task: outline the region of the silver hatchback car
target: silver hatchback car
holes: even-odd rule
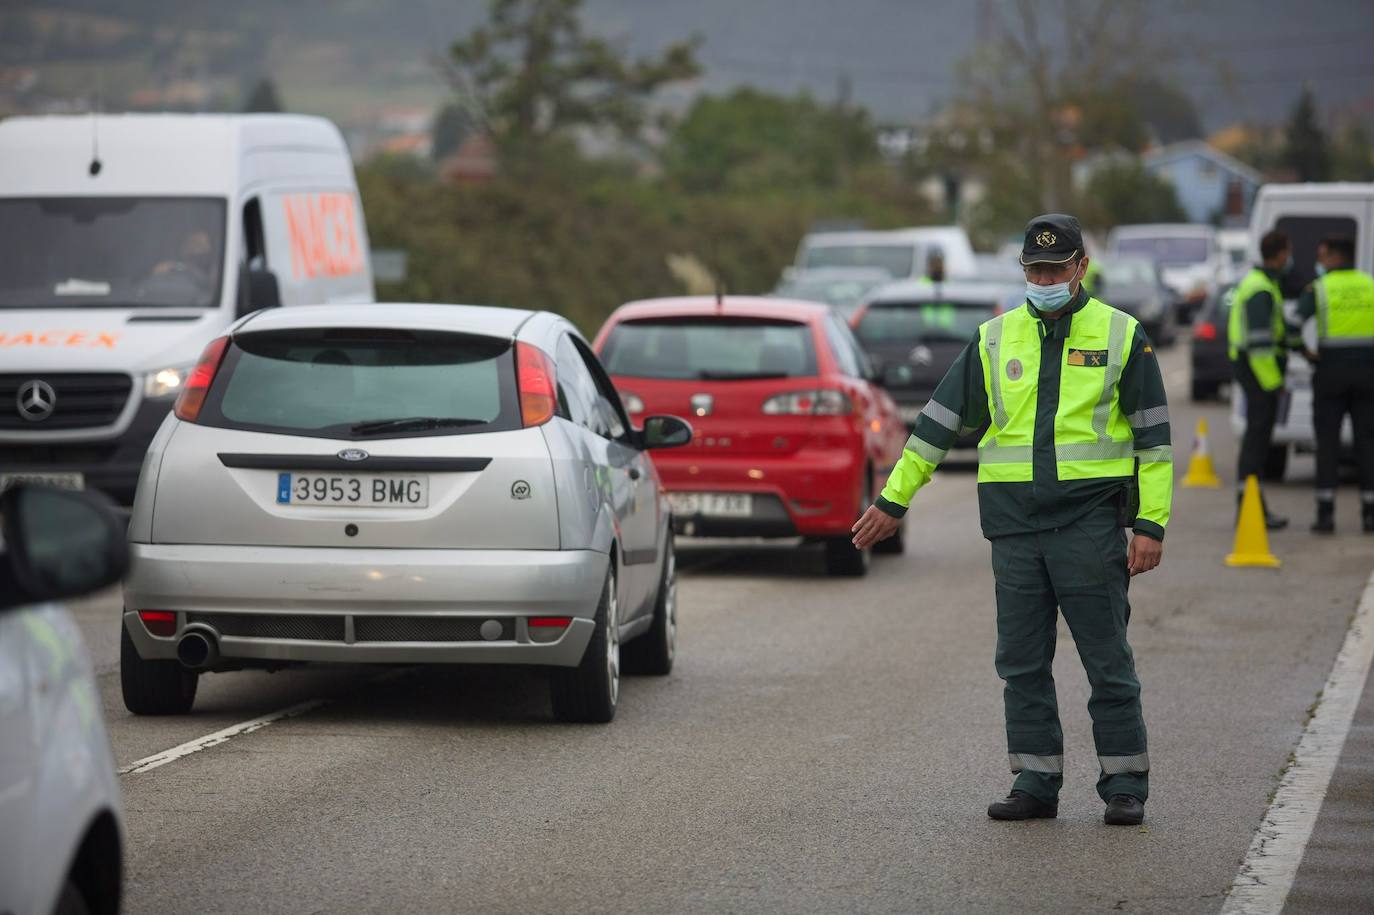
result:
[[[287,308],[250,314],[209,345],[147,453],[129,523],[132,563],[124,588],[121,675],[125,704],[137,714],[176,714],[191,709],[200,672],[312,662],[508,664],[548,666],[554,714],[562,721],[610,721],[616,709],[622,668],[667,675],[676,651],[675,565],[668,504],[646,449],[687,445],[692,429],[678,417],[650,417],[636,430],[593,351],[571,323],[552,313],[466,306],[389,304]]]

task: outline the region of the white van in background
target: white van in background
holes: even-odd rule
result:
[[[927,260],[931,253],[937,251],[943,255],[946,275],[952,277],[971,277],[977,273],[976,259],[966,231],[959,226],[931,226],[888,230],[864,230],[809,233],[800,242],[795,266],[784,272],[784,279],[791,279],[808,271],[825,268],[872,268],[884,270],[895,280],[920,278],[926,274]]]
[[[1154,260],[1166,285],[1172,293],[1181,319],[1187,323],[1205,301],[1230,275],[1229,257],[1223,252],[1216,228],[1210,225],[1183,223],[1119,225],[1108,233],[1107,258],[1122,254],[1142,255]]]
[[[0,366],[0,489],[25,478],[60,486],[103,489],[124,504],[131,503],[144,453],[205,345],[239,317],[253,310],[281,305],[373,302],[374,296],[367,232],[349,155],[339,131],[325,119],[291,115],[118,115],[14,118],[0,122]]]
[[[1253,204],[1249,248],[1257,252],[1260,237],[1277,228],[1289,237],[1293,255],[1293,267],[1281,281],[1287,317],[1293,321],[1298,296],[1315,277],[1316,246],[1329,235],[1346,236],[1355,240],[1357,269],[1374,273],[1374,183],[1297,183],[1262,185]],[[1282,479],[1290,451],[1309,453],[1315,450],[1313,415],[1312,369],[1304,358],[1296,354],[1290,357],[1265,476],[1271,479]],[[1244,398],[1238,386],[1233,387],[1232,425],[1239,436],[1245,427]],[[1354,442],[1349,416],[1342,427],[1342,444],[1348,447]],[[1317,344],[1310,333],[1304,340],[1309,349]]]

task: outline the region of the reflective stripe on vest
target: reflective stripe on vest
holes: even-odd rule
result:
[[[1335,270],[1314,281],[1317,310],[1317,323],[1319,347],[1355,347],[1374,346],[1374,279],[1359,270]]]
[[[1066,319],[1072,322],[1061,354],[1059,411],[1055,418],[1057,478],[1061,480],[1130,477],[1134,472],[1134,441],[1131,422],[1119,412],[1118,387],[1136,322],[1126,314],[1091,298],[1080,310]],[[980,445],[979,482],[1030,482],[1033,477],[1034,441],[1040,356],[1043,344],[1038,319],[1024,308],[995,317],[981,328],[983,367],[992,421]]]
[[[1254,268],[1246,275],[1231,293],[1228,308],[1228,354],[1231,359],[1237,359],[1241,353],[1253,350],[1261,351],[1272,350],[1286,338],[1282,309],[1283,297],[1279,285],[1260,269]],[[1271,326],[1267,329],[1249,329],[1246,305],[1251,298],[1261,292],[1268,292],[1274,304],[1271,316]]]

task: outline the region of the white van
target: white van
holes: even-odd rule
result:
[[[1300,293],[1315,277],[1316,246],[1328,235],[1348,236],[1356,241],[1356,268],[1374,273],[1374,183],[1297,183],[1262,185],[1253,205],[1250,232],[1250,250],[1258,251],[1259,238],[1274,228],[1286,233],[1292,246],[1293,266],[1281,283],[1285,298],[1285,311],[1292,322]],[[1270,479],[1282,478],[1290,450],[1307,453],[1315,450],[1312,402],[1311,369],[1305,359],[1296,354],[1290,357],[1266,474]],[[1245,429],[1244,395],[1234,386],[1232,424],[1238,435]],[[1349,446],[1353,440],[1348,416],[1342,430],[1343,445]],[[1313,348],[1317,342],[1309,335],[1305,345]]]
[[[925,275],[929,255],[936,250],[943,255],[946,275],[952,277],[973,277],[977,271],[976,259],[966,231],[959,226],[931,226],[889,230],[818,232],[807,234],[800,243],[795,266],[783,275],[786,280],[808,271],[825,268],[874,268],[884,270],[895,280],[920,278]]]
[[[1222,249],[1216,228],[1210,225],[1183,223],[1119,225],[1108,233],[1107,258],[1123,254],[1148,256],[1156,262],[1166,285],[1172,293],[1181,319],[1187,321],[1230,275],[1229,258]]]
[[[367,232],[348,151],[338,130],[325,119],[290,115],[118,115],[14,118],[0,122],[0,366],[0,490],[24,478],[61,486],[103,489],[125,504],[131,503],[144,453],[204,346],[239,317],[253,310],[280,305],[371,302],[374,298]]]

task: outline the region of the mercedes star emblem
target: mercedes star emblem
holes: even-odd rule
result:
[[[22,384],[17,391],[16,403],[19,414],[25,419],[32,422],[39,422],[47,419],[53,414],[56,402],[56,393],[51,385],[39,379],[33,379]]]

